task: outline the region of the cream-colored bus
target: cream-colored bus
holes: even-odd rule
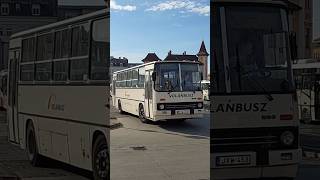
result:
[[[179,120],[183,121],[187,119],[201,118],[203,114],[203,100],[201,86],[201,74],[199,64],[198,62],[184,61],[159,61],[140,65],[113,73],[112,92],[113,105],[118,108],[120,112],[127,112],[139,116],[140,120],[145,123],[150,121],[169,120]]]
[[[212,66],[210,72],[214,72],[212,80],[214,85],[210,90],[211,112],[211,179],[262,179],[266,178],[285,179],[293,179],[297,176],[301,155],[297,99],[295,95],[294,81],[291,67],[293,54],[291,46],[294,42],[292,36],[289,35],[288,8],[286,4],[280,1],[262,0],[212,0],[211,5],[211,30],[211,50],[214,55],[211,60]]]
[[[40,165],[44,156],[70,164],[93,172],[94,179],[109,179],[109,111],[107,107],[109,95],[108,69],[109,57],[109,20],[110,16],[109,9],[99,11],[52,24],[11,35],[10,41],[8,75],[8,106],[7,115],[9,127],[9,141],[26,150],[33,165]]]

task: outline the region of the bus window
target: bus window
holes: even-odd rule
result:
[[[73,28],[72,33],[72,57],[87,56],[88,54],[88,47],[89,31],[88,24],[86,24]],[[87,80],[88,76],[88,67],[89,63],[87,57],[83,57],[79,58],[75,58],[71,60],[71,71],[70,76],[71,74],[70,80],[78,81],[82,81]]]
[[[20,72],[20,80],[23,81],[33,81],[34,79],[34,64],[28,64],[24,65],[21,65],[20,70],[21,74]]]
[[[40,63],[36,64],[36,80],[39,81],[49,81],[51,78],[51,62],[49,62],[44,63]]]
[[[37,38],[37,61],[45,60],[49,60],[53,58],[53,34],[51,33],[43,35],[42,35]]]
[[[68,61],[57,61],[52,63],[54,63],[54,75],[53,80],[56,81],[66,81],[68,77]]]
[[[98,20],[93,22],[92,37],[92,48],[91,53],[92,51],[91,60],[91,79],[94,80],[107,80],[107,79],[109,72],[109,61],[110,50],[109,48],[110,46],[108,33],[106,33],[109,26],[108,23],[107,19],[101,19],[103,20]]]
[[[27,62],[34,61],[35,57],[35,38],[29,38],[22,41],[22,62]]]
[[[138,83],[138,87],[143,88],[144,88],[145,78],[145,72],[144,68],[139,68],[139,76]]]

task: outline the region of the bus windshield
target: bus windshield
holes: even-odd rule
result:
[[[239,93],[247,93],[286,92],[293,89],[291,68],[287,66],[290,61],[289,48],[287,16],[286,11],[278,7],[271,7],[267,8],[263,7],[247,7],[243,6],[239,7],[230,6],[225,8],[225,21],[227,45],[223,53],[227,53],[227,59],[225,59],[229,65],[229,70],[231,92]]]
[[[195,63],[160,63],[156,65],[157,78],[155,84],[155,90],[158,91],[174,92],[189,91],[200,91],[201,89],[200,85],[201,79],[201,74],[199,70],[199,65]]]

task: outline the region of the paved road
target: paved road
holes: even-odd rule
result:
[[[140,122],[138,118],[130,115],[121,115],[116,112],[112,112],[113,116],[116,116],[124,127],[111,131],[111,180],[174,180],[209,180],[210,169],[209,168],[209,138],[209,113],[202,119],[187,120],[185,123],[174,123],[162,122],[155,124],[144,124]]]

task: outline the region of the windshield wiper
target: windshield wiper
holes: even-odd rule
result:
[[[241,82],[241,78],[242,74],[241,73],[242,69],[244,69],[240,64],[239,54],[239,50],[238,49],[239,45],[237,45],[236,50],[237,67],[238,74],[239,88],[242,89]],[[253,81],[257,85],[260,87],[265,95],[266,98],[270,101],[274,100],[274,99],[270,93],[266,91],[266,89],[257,81],[251,78],[249,74],[247,76],[249,80]],[[256,87],[255,90],[257,90]]]

